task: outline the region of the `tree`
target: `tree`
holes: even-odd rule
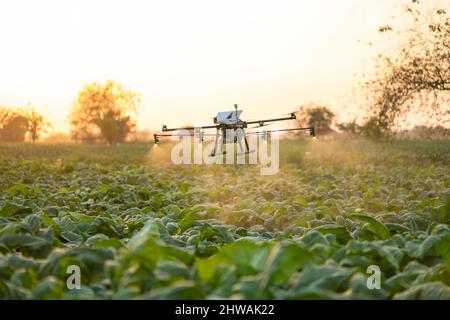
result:
[[[8,142],[24,142],[28,133],[33,143],[40,137],[41,133],[46,131],[51,126],[49,122],[45,119],[43,115],[37,112],[34,106],[30,105],[27,109],[17,108],[4,108],[0,107],[0,140]]]
[[[316,132],[323,134],[328,133],[332,131],[331,127],[333,120],[335,116],[326,106],[312,102],[302,106],[301,105],[297,114],[297,121],[300,126],[304,125],[306,121],[308,126],[315,127]]]
[[[25,137],[27,132],[29,123],[27,117],[24,115],[22,110],[18,109],[4,108],[0,108],[0,140],[7,142],[21,142],[25,141]]]
[[[2,107],[0,107],[0,126],[3,126],[8,117],[9,113],[9,109]]]
[[[400,45],[390,53],[377,56],[374,71],[363,85],[367,93],[369,109],[368,120],[378,127],[380,133],[387,133],[393,129],[400,117],[404,115],[414,108],[424,116],[435,118],[437,114],[445,118],[450,114],[448,107],[448,99],[450,99],[450,19],[445,10],[439,9],[430,15],[422,14],[417,0],[412,0],[412,6],[406,6],[406,13],[412,16],[413,25],[404,30],[397,31],[397,37],[395,43]],[[379,31],[383,33],[394,33],[394,27],[387,25],[380,27]]]
[[[33,143],[40,137],[41,133],[45,132],[47,129],[51,127],[51,126],[50,122],[45,119],[43,115],[37,112],[34,106],[29,106],[29,109],[25,112],[25,116],[28,120],[28,128],[27,130]]]
[[[352,135],[359,135],[363,136],[367,138],[374,138],[376,139],[381,137],[382,135],[381,129],[378,122],[376,118],[367,118],[361,125],[357,123],[355,119],[349,122],[337,124],[337,128],[342,131],[348,133]]]
[[[339,123],[337,124],[337,128],[342,131],[353,135],[356,135],[360,133],[360,127],[354,118],[353,120],[349,122]]]
[[[93,83],[85,85],[83,89],[78,95],[71,113],[70,118],[72,129],[72,137],[77,140],[88,141],[93,141],[99,138],[111,145],[115,145],[126,140],[127,135],[135,129],[136,125],[134,118],[141,101],[140,96],[135,92],[124,89],[122,85],[113,81],[109,80],[105,84]]]

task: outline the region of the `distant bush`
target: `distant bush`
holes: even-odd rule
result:
[[[299,126],[305,126],[305,124],[311,127],[315,127],[316,133],[321,134],[325,134],[330,133],[333,131],[331,127],[335,116],[333,112],[329,110],[328,106],[312,102],[305,105],[300,106],[299,110],[297,113],[297,122]]]
[[[0,107],[0,141],[7,142],[22,142],[26,140],[27,134],[34,143],[39,138],[42,133],[46,131],[50,124],[43,115],[36,111],[35,106],[29,105],[27,109],[17,108],[10,108]]]
[[[56,131],[57,132],[52,132],[42,139],[43,142],[46,143],[56,144],[61,143],[65,144],[73,142],[71,138],[68,134],[64,132],[60,132]]]
[[[417,126],[410,130],[403,130],[399,132],[394,137],[402,139],[421,140],[441,140],[450,139],[450,128],[445,128],[441,126],[432,127],[422,126]]]
[[[373,138],[375,139],[380,137],[385,134],[383,128],[379,124],[376,118],[371,118],[362,124],[358,124],[355,120],[349,122],[337,124],[337,128],[341,131],[353,135],[358,136],[362,136],[368,138]]]
[[[341,123],[337,124],[337,128],[341,131],[352,135],[359,135],[360,133],[360,126],[355,122],[357,121],[353,120],[349,122]]]
[[[28,119],[20,111],[11,109],[5,109],[1,111],[1,123],[0,136],[0,140],[6,142],[20,142],[25,141],[26,134],[28,129]]]
[[[441,140],[450,139],[450,129],[439,126],[434,127],[420,126],[413,127],[414,128],[397,132],[390,132],[389,137],[399,139],[422,140]],[[379,138],[383,136],[386,137],[386,132],[380,129],[376,119],[371,119],[360,125],[354,120],[349,122],[337,124],[337,128],[342,132],[355,136],[361,136],[367,138]]]

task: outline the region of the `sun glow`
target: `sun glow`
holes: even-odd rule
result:
[[[48,0],[36,1],[3,1],[0,5],[0,36],[2,40],[2,49],[0,53],[0,105],[26,105],[29,101],[38,106],[45,106],[56,131],[68,130],[67,117],[77,92],[88,82],[112,79],[142,94],[143,102],[138,124],[140,128],[157,128],[174,114],[173,125],[198,122],[210,122],[213,115],[238,103],[244,107],[246,118],[275,115],[280,111],[290,112],[300,104],[312,100],[321,100],[337,108],[354,83],[354,73],[360,71],[370,49],[363,45],[358,44],[358,40],[369,40],[375,36],[377,25],[394,12],[399,5],[389,0],[307,1],[287,0],[283,1],[235,0],[216,2],[203,0],[183,1],[79,1],[64,2]]]

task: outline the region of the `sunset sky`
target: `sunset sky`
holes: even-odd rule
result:
[[[338,112],[345,113],[345,101],[357,79],[354,74],[363,71],[363,66],[368,63],[374,49],[357,41],[378,41],[377,26],[390,22],[391,17],[399,14],[403,1],[373,0],[266,1],[262,0],[192,1],[55,1],[18,1],[0,2],[0,106],[20,106],[32,102],[49,115],[55,130],[68,130],[68,113],[77,93],[85,83],[110,79],[120,82],[125,86],[142,94],[143,104],[138,123],[140,128],[160,129],[160,124],[178,125],[201,122],[209,124],[217,112],[232,109],[234,102],[244,107],[243,119],[251,119],[291,112],[300,104],[313,100],[328,103]]]

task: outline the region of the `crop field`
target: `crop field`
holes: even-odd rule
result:
[[[175,165],[166,160],[164,148],[145,144],[126,144],[115,147],[78,145],[6,144],[0,146],[0,299],[371,299],[450,299],[450,141],[406,141],[374,142],[362,140],[337,141],[285,140],[280,145],[280,171],[273,176],[262,176],[257,165]],[[68,268],[73,265],[80,267],[81,289],[69,290],[67,286]],[[381,288],[368,288],[369,266],[378,268],[381,273]]]

